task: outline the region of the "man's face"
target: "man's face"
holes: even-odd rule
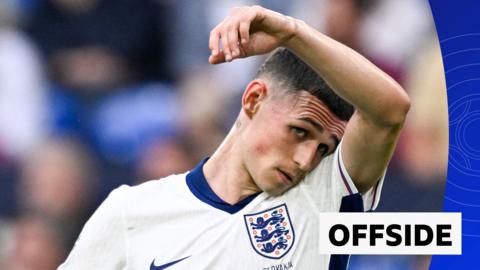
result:
[[[339,119],[332,113],[324,103],[306,91],[302,91],[295,94],[285,94],[267,98],[262,101],[258,109],[250,119],[243,138],[244,152],[244,165],[255,183],[261,190],[273,195],[281,194],[302,180],[308,172],[317,166],[324,157],[334,152],[345,130],[346,122]]]

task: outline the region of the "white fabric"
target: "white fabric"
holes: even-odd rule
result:
[[[123,186],[114,191],[110,195],[87,223],[68,259],[59,269],[149,269],[154,259],[157,266],[188,257],[188,258],[167,268],[169,270],[190,269],[259,269],[293,269],[310,270],[328,269],[330,256],[318,255],[318,212],[339,212],[342,197],[349,194],[341,175],[339,164],[339,146],[334,154],[327,157],[298,185],[281,196],[275,197],[262,193],[235,214],[229,214],[201,201],[190,192],[185,179],[186,174],[170,176],[164,179],[148,182],[135,187]],[[287,204],[289,217],[295,233],[292,248],[281,259],[271,259],[259,255],[252,246],[243,215],[260,212],[282,204]],[[370,206],[374,195],[372,190],[364,195],[365,205]],[[353,182],[344,171],[352,190],[356,192]],[[374,197],[377,204],[381,187],[381,182]]]

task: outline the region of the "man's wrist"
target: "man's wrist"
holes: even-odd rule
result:
[[[308,26],[304,21],[288,16],[287,15],[287,19],[289,22],[289,32],[288,37],[285,41],[283,45],[285,47],[294,51],[295,51],[295,48],[298,48],[300,41],[301,43],[302,33],[303,33],[307,30]]]

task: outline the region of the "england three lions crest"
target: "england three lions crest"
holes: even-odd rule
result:
[[[251,244],[254,250],[259,254],[265,257],[273,259],[279,259],[289,252],[289,251],[293,245],[295,237],[294,231],[288,212],[286,204],[283,204],[257,213],[244,215],[244,218]]]

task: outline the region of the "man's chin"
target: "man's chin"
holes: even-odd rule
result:
[[[265,192],[269,195],[275,197],[279,196],[283,194],[289,190],[290,188],[285,189],[281,189],[278,188],[274,189],[264,190],[264,192]]]

